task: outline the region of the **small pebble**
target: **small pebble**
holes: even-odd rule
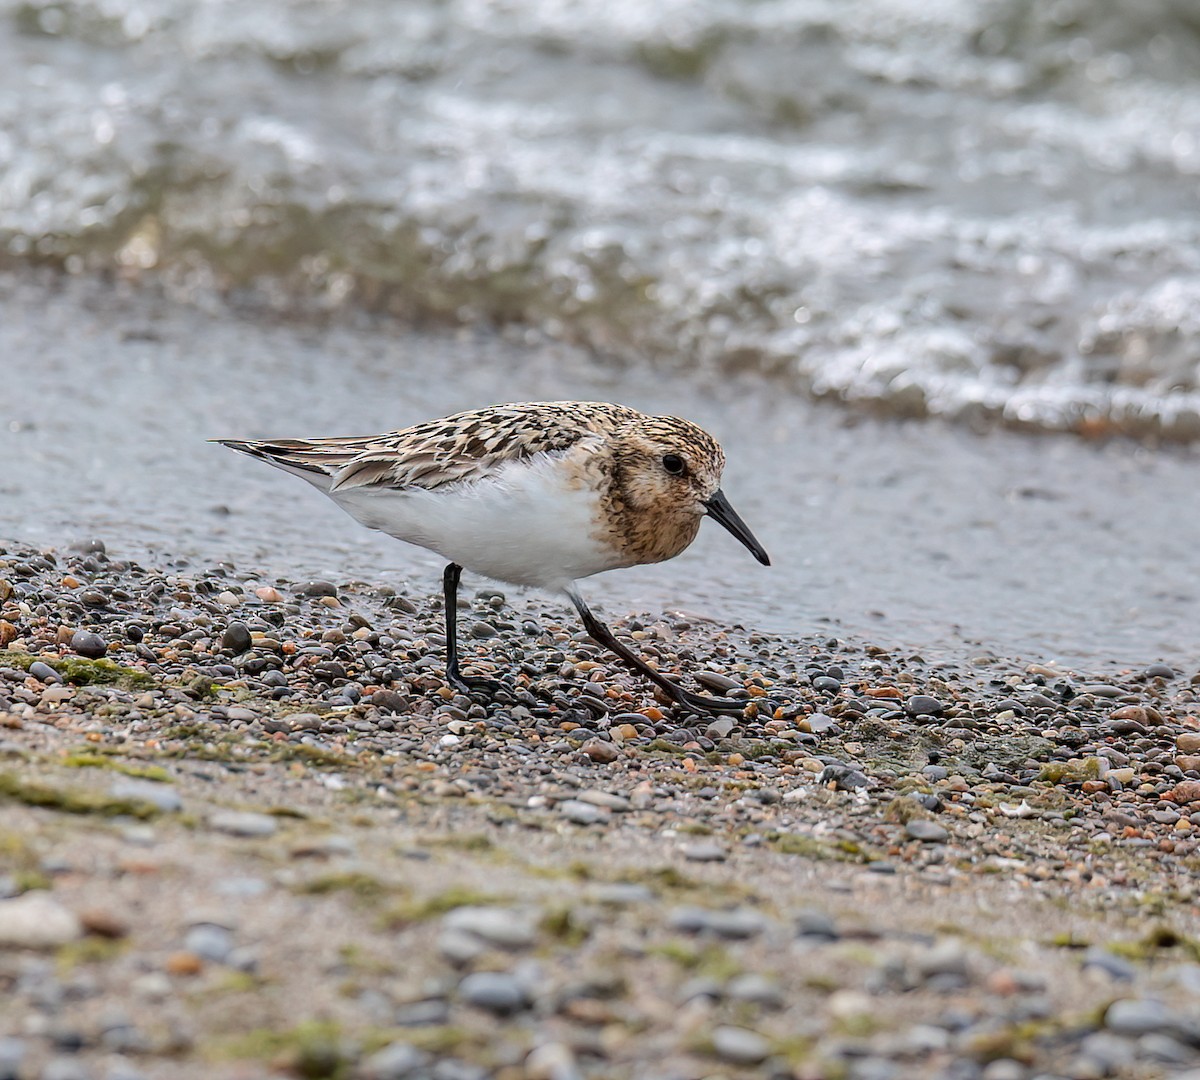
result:
[[[449,912],[443,920],[443,926],[448,930],[472,935],[492,945],[511,950],[530,948],[536,942],[536,926],[528,914],[508,908],[473,906],[464,906]]]
[[[28,673],[34,678],[44,683],[51,684],[57,684],[62,683],[62,679],[58,672],[49,665],[41,661],[36,661],[31,663],[28,669]]]
[[[1077,691],[1081,694],[1089,694],[1095,697],[1110,698],[1119,698],[1127,692],[1116,685],[1097,683],[1091,683],[1079,686]]]
[[[206,961],[217,963],[224,963],[234,948],[234,940],[232,932],[226,927],[205,923],[193,926],[188,930],[184,944],[186,950],[193,953]]]
[[[27,1050],[26,1043],[21,1039],[13,1037],[0,1037],[0,1080],[19,1080],[22,1074],[22,1064],[26,1056]]]
[[[1019,1062],[1011,1058],[1002,1058],[990,1062],[983,1070],[981,1080],[1027,1080],[1028,1074],[1026,1067]]]
[[[184,950],[179,950],[168,954],[165,961],[165,970],[168,975],[179,976],[194,976],[200,974],[204,967],[203,959],[197,954]]]
[[[135,801],[149,803],[163,813],[175,813],[181,811],[184,804],[179,794],[168,784],[129,778],[115,781],[110,788],[110,793],[114,799]]]
[[[824,912],[813,909],[807,909],[799,912],[795,918],[795,924],[798,935],[802,937],[833,941],[837,940],[840,936],[833,919]]]
[[[949,838],[948,830],[936,822],[923,818],[915,818],[907,822],[905,829],[908,837],[927,843],[943,843]]]
[[[549,1042],[536,1047],[529,1053],[524,1062],[524,1080],[583,1080],[583,1074],[580,1070],[574,1053],[565,1042]]]
[[[235,621],[230,623],[222,635],[221,642],[222,648],[238,655],[249,651],[252,647],[252,638],[249,630],[244,623]]]
[[[437,949],[444,959],[455,967],[465,967],[487,951],[487,943],[480,938],[472,934],[451,929],[444,929],[437,939]]]
[[[634,883],[597,884],[591,891],[591,896],[596,902],[619,907],[635,904],[652,902],[657,895],[646,885]]]
[[[905,711],[914,716],[919,715],[927,715],[938,716],[943,712],[945,707],[941,701],[929,695],[914,695],[905,702]]]
[[[73,1057],[56,1057],[47,1062],[41,1071],[40,1080],[95,1080],[94,1075],[83,1061]]]
[[[732,733],[736,726],[736,721],[729,717],[721,717],[709,723],[705,730],[706,737],[713,740],[718,740],[726,737]]]
[[[953,938],[944,938],[914,958],[914,968],[923,978],[928,979],[941,975],[952,975],[967,979],[970,975],[970,967],[968,954],[961,942]]]
[[[1156,1062],[1171,1065],[1181,1065],[1197,1060],[1197,1051],[1193,1046],[1170,1035],[1158,1033],[1149,1033],[1137,1039],[1137,1056],[1140,1060]]]
[[[725,994],[731,1001],[742,1001],[774,1009],[782,1008],[784,1001],[784,997],[781,989],[776,981],[757,973],[746,973],[731,979],[725,990]]]
[[[501,1016],[509,1015],[524,1010],[531,1002],[522,982],[509,973],[487,971],[468,974],[458,985],[459,994],[465,1002]]]
[[[103,907],[90,907],[79,911],[78,915],[85,932],[113,940],[118,940],[127,936],[130,930],[129,922],[115,913]]]
[[[668,915],[667,924],[670,929],[691,933],[709,932],[716,936],[734,940],[742,940],[756,937],[765,930],[768,924],[764,916],[750,908],[742,908],[731,910],[710,909],[692,906],[676,908]]]
[[[296,590],[299,595],[307,597],[336,597],[338,593],[337,587],[328,581],[317,580],[304,583]]]
[[[1133,1063],[1135,1055],[1134,1045],[1130,1040],[1107,1031],[1096,1031],[1085,1036],[1080,1045],[1080,1057],[1097,1065],[1101,1077],[1118,1071]]]
[[[816,780],[818,784],[831,786],[837,790],[855,790],[872,786],[872,782],[865,774],[858,770],[842,764],[831,764],[825,766],[817,776]]]
[[[98,634],[85,630],[77,630],[71,635],[70,646],[72,650],[83,657],[95,659],[103,657],[107,654],[107,642]]]
[[[430,1054],[410,1044],[402,1042],[393,1042],[365,1058],[359,1067],[358,1074],[364,1080],[403,1080],[424,1073],[430,1061]]]
[[[398,714],[407,712],[410,706],[409,699],[404,695],[396,691],[388,689],[381,689],[372,694],[369,700],[371,704],[375,706],[382,712],[390,714]]]
[[[576,799],[569,799],[559,804],[559,812],[570,821],[582,825],[594,825],[609,819],[611,812],[604,808]]]
[[[721,1025],[714,1029],[712,1039],[715,1052],[722,1060],[738,1065],[756,1065],[764,1061],[771,1054],[771,1043],[765,1038],[756,1032],[743,1028],[726,1025]]]
[[[1100,946],[1092,946],[1087,949],[1084,955],[1082,966],[1084,970],[1091,969],[1102,971],[1114,979],[1125,981],[1132,981],[1136,976],[1136,970],[1131,963]]]
[[[83,925],[77,916],[44,891],[36,890],[8,899],[0,900],[0,948],[7,947],[38,949],[53,949],[79,938],[83,932]]]
[[[1122,999],[1113,1003],[1105,1012],[1104,1025],[1108,1030],[1121,1035],[1138,1036],[1153,1032],[1172,1031],[1176,1025],[1176,1015],[1163,1003],[1150,999]]]
[[[217,811],[208,817],[208,824],[214,830],[235,836],[248,838],[272,836],[278,829],[277,819],[269,815],[246,811]]]
[[[582,751],[594,761],[607,764],[617,760],[620,755],[620,751],[612,742],[594,738],[587,741],[582,747]]]
[[[450,1016],[450,1005],[446,1000],[439,998],[432,998],[422,1001],[418,1001],[398,1006],[392,1018],[394,1025],[420,1027],[444,1025]]]
[[[825,734],[838,727],[836,719],[822,712],[816,712],[799,722],[801,730],[805,730],[813,734]]]

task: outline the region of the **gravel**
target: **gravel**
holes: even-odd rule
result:
[[[659,663],[720,694],[746,694],[743,716],[695,716],[658,699],[551,607],[483,592],[465,605],[462,623],[492,631],[463,641],[465,667],[502,684],[492,699],[459,694],[444,683],[439,602],[353,582],[295,583],[232,567],[137,567],[104,551],[42,552],[11,545],[0,552],[0,1077],[40,1077],[75,1068],[87,1076],[231,1080],[242,1075],[601,1078],[726,1075],[1001,1079],[1076,1075],[1155,1080],[1200,1067],[1200,987],[1197,862],[1200,821],[1200,682],[1157,664],[1082,672],[988,656],[957,665],[896,656],[870,642],[780,637],[647,612],[618,627]]]

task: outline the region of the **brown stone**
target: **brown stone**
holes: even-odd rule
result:
[[[109,910],[101,908],[88,908],[78,912],[79,918],[86,932],[102,937],[112,939],[119,939],[125,937],[129,932],[129,925]]]
[[[1178,735],[1175,741],[1177,749],[1187,754],[1200,753],[1200,732],[1183,732]]]
[[[203,960],[196,954],[189,951],[178,951],[172,953],[166,958],[165,969],[168,974],[179,976],[191,976],[199,974],[203,969]]]
[[[1196,771],[1200,771],[1200,755],[1187,755],[1181,754],[1176,756],[1175,763],[1183,772]]]
[[[579,1023],[592,1026],[598,1026],[608,1024],[615,1019],[612,1007],[602,1001],[588,998],[571,998],[562,1007],[560,1011],[565,1016]]]
[[[1176,785],[1170,792],[1176,802],[1185,803],[1200,802],[1200,780],[1185,780]]]
[[[986,984],[989,991],[1004,996],[1011,996],[1021,991],[1021,986],[1011,970],[1002,968],[990,973],[986,979]]]
[[[17,636],[17,631],[15,626],[9,622],[4,620],[0,620],[0,647],[7,647]]]
[[[1141,706],[1133,705],[1128,705],[1115,710],[1109,715],[1109,719],[1124,720],[1132,720],[1144,724],[1148,721],[1147,710]]]
[[[584,743],[582,749],[592,760],[602,763],[611,763],[619,757],[621,751],[611,742],[593,738]]]

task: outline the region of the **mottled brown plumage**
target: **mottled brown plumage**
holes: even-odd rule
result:
[[[571,597],[591,633],[689,707],[718,708],[736,704],[687,694],[644,664],[591,615],[574,586],[575,579],[614,568],[657,562],[677,556],[695,539],[703,516],[713,516],[766,564],[767,555],[719,491],[725,456],[716,441],[698,426],[674,416],[648,416],[624,406],[598,402],[559,401],[509,404],[465,412],[376,436],[255,441],[219,440],[232,448],[266,460],[313,483],[364,525],[438,552],[452,561],[446,572],[447,618],[452,625],[459,572],[463,566],[503,581],[562,589]],[[450,680],[462,686],[450,624]]]
[[[239,447],[286,465],[325,472],[332,477],[331,491],[355,487],[385,486],[398,488],[419,487],[431,491],[448,484],[486,477],[500,464],[542,453],[564,451],[589,436],[606,437],[643,417],[634,409],[602,402],[536,402],[499,405],[428,421],[380,435],[307,439],[287,439],[245,444]]]

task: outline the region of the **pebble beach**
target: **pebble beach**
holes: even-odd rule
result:
[[[743,717],[696,716],[669,706],[588,639],[562,606],[481,589],[460,601],[465,667],[504,684],[491,702],[457,695],[444,684],[440,601],[363,581],[290,581],[232,564],[140,565],[89,541],[58,550],[0,546],[0,1076],[51,1080],[302,1077],[688,1080],[710,1077],[1005,1080],[1176,1077],[1200,1068],[1200,932],[1196,909],[1200,797],[1200,674],[1159,664],[1102,674],[984,656],[936,663],[857,639],[776,635],[659,611],[616,618],[615,629],[662,669],[747,702]]]
[[[1200,1080],[1200,502],[1200,218],[1200,28],[1193,0],[827,2],[339,0],[0,0],[0,1080]],[[677,559],[586,580],[586,602],[640,655],[688,688],[745,702],[741,715],[697,715],[669,703],[586,635],[568,604],[464,579],[458,615],[465,671],[501,684],[487,699],[447,686],[438,559],[352,524],[316,492],[207,442],[378,433],[497,402],[601,400],[693,420],[726,448],[723,489],[772,557],[767,570],[712,525]]]

